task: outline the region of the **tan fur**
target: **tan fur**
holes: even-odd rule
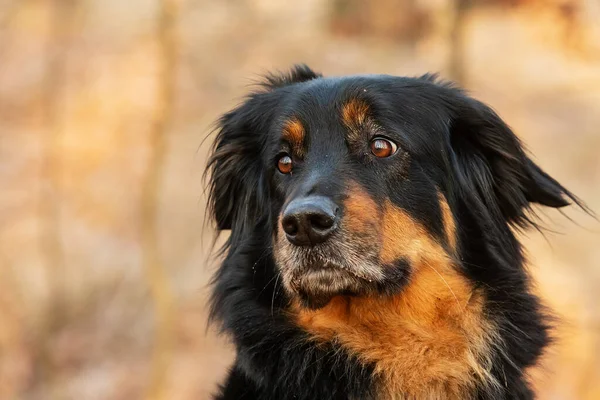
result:
[[[376,235],[380,225],[379,216],[379,210],[374,200],[356,183],[351,183],[347,193],[348,197],[344,202],[344,214],[343,223],[345,228],[356,233],[372,233]]]
[[[342,109],[342,118],[346,126],[351,127],[359,126],[363,124],[366,120],[368,116],[369,110],[368,105],[364,102],[360,100],[356,99],[352,99],[345,104]]]
[[[283,129],[282,135],[283,139],[287,141],[292,147],[293,152],[300,157],[304,156],[304,146],[305,130],[300,120],[294,117],[285,122]]]
[[[349,224],[356,229],[379,229],[381,264],[388,264],[402,257],[409,259],[412,268],[409,282],[400,294],[390,297],[357,297],[337,296],[321,310],[309,310],[293,305],[294,318],[301,327],[312,334],[317,341],[335,341],[363,361],[375,364],[375,374],[379,382],[379,390],[381,399],[456,399],[468,397],[476,382],[492,385],[496,384],[490,373],[494,331],[494,326],[484,315],[482,294],[473,288],[472,284],[455,269],[443,247],[431,237],[425,228],[404,211],[387,201],[380,210],[368,194],[355,185],[344,207],[351,210]],[[454,219],[445,199],[440,193],[440,202],[447,236],[452,248],[456,245]]]
[[[446,235],[446,239],[451,249],[455,251],[457,246],[456,227],[453,215],[446,199],[444,195],[440,192],[438,192],[438,197],[440,205],[442,212],[443,223]]]
[[[349,129],[348,138],[351,142],[357,140],[358,140],[358,132],[361,127],[365,125],[368,120],[369,114],[369,106],[363,101],[357,99],[353,99],[344,104],[341,115],[344,125]]]
[[[384,206],[382,226],[382,238],[381,261],[386,264],[391,263],[401,257],[407,258],[413,265],[421,262],[424,256],[437,263],[444,261],[446,254],[440,246],[433,242],[425,228],[414,220],[407,212],[395,206],[388,199]]]

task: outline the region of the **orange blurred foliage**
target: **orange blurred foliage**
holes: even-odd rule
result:
[[[471,3],[461,14],[457,48],[451,40],[456,14],[455,3],[449,0],[376,0],[371,2],[308,0],[294,4],[272,0],[248,1],[172,0],[179,10],[171,31],[178,47],[166,79],[174,86],[172,95],[164,96],[166,47],[160,34],[160,1],[74,0],[8,0],[0,3],[0,188],[0,399],[133,399],[146,397],[153,383],[151,361],[162,319],[170,322],[169,364],[160,376],[166,399],[207,399],[233,358],[230,343],[206,326],[208,282],[216,264],[210,255],[213,232],[203,225],[206,210],[202,175],[210,140],[203,142],[217,116],[234,106],[259,74],[303,61],[328,75],[357,73],[420,74],[427,71],[458,74],[449,70],[453,53],[459,48],[458,67],[461,80],[474,95],[493,105],[523,139],[543,167],[600,213],[600,56],[600,4],[582,0],[493,0]],[[558,342],[546,356],[543,367],[531,373],[541,398],[600,399],[600,230],[598,223],[573,210],[567,212],[578,224],[550,211],[544,224],[561,232],[524,236],[540,294],[561,318]],[[161,95],[168,100],[168,123],[161,125],[165,154],[154,173],[158,175],[154,206],[145,211],[155,215],[155,254],[164,272],[148,279],[144,255],[149,245],[142,236],[142,189],[157,143],[151,136],[160,117]],[[172,319],[156,315],[157,288],[151,289],[153,278],[172,289]]]

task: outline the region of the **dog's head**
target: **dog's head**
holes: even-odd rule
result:
[[[373,294],[392,294],[401,290],[418,268],[445,260],[460,260],[463,243],[461,231],[470,229],[477,234],[498,237],[496,245],[502,247],[502,236],[510,227],[529,224],[528,211],[532,202],[554,207],[566,206],[572,195],[527,157],[517,137],[490,108],[448,84],[436,82],[435,77],[405,78],[379,75],[324,78],[305,67],[296,67],[289,75],[269,76],[264,90],[250,95],[242,105],[221,118],[214,152],[209,164],[211,172],[211,204],[219,229],[232,229],[231,243],[241,242],[261,224],[268,233],[274,259],[288,293],[310,307],[322,307],[335,295],[367,296]]]

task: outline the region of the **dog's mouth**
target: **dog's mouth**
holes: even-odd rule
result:
[[[361,292],[368,282],[345,269],[330,264],[317,268],[311,267],[295,274],[291,281],[291,287],[305,305],[310,308],[319,308],[323,307],[334,297],[338,295],[357,295]]]
[[[355,268],[329,260],[317,259],[319,260],[312,259],[309,264],[301,264],[290,270],[282,271],[284,275],[288,275],[287,283],[288,289],[300,299],[304,306],[313,309],[324,307],[333,297],[341,295],[354,296],[359,296],[367,294],[374,291],[379,281],[376,277],[363,274]]]
[[[311,308],[321,308],[328,304],[331,299],[337,296],[366,296],[385,291],[390,271],[388,267],[381,264],[377,247],[373,245],[366,245],[366,240],[353,240],[347,236],[341,236],[333,237],[325,243],[312,246],[293,246],[284,238],[280,236],[275,238],[274,249],[274,254],[277,266],[281,274],[283,285],[289,295],[301,302],[303,306]]]

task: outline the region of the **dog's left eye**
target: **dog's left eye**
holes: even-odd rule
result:
[[[286,154],[283,154],[278,160],[277,167],[279,171],[283,174],[288,174],[291,172],[293,164],[292,160],[290,156]]]
[[[385,158],[390,156],[394,154],[397,150],[397,145],[389,140],[381,137],[376,137],[371,141],[370,146],[372,154],[379,158]]]

